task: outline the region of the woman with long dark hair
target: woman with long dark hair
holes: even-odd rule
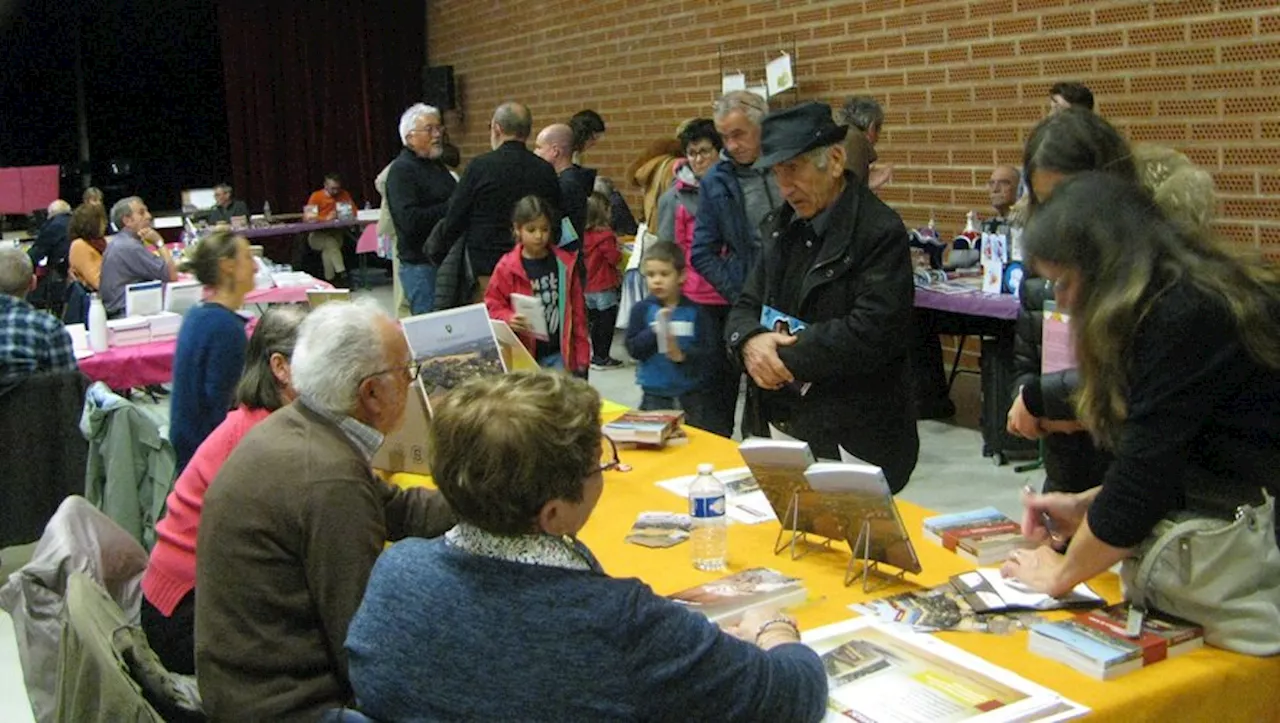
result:
[[[1165,518],[1182,512],[1231,520],[1244,505],[1258,505],[1264,487],[1277,495],[1280,464],[1280,268],[1231,248],[1170,218],[1140,185],[1111,174],[1089,172],[1062,179],[1048,201],[1034,211],[1023,240],[1027,262],[1055,285],[1059,306],[1069,312],[1079,378],[1074,403],[1080,422],[1115,455],[1098,487],[1074,494],[1026,495],[1024,530],[1033,539],[1071,539],[1064,555],[1046,547],[1014,552],[1003,571],[1039,591],[1059,595],[1131,555]],[[1255,560],[1222,560],[1241,567],[1232,575],[1262,575]]]

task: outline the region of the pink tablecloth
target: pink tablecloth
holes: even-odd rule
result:
[[[962,294],[948,294],[916,287],[914,306],[942,311],[1007,320],[1016,320],[1020,305],[1018,299],[1008,294],[992,295],[976,291]]]
[[[376,253],[378,249],[377,232],[377,225],[372,223],[364,228],[357,242],[356,251],[358,254],[369,253]]]
[[[310,289],[333,289],[332,283],[317,279],[311,283],[304,286],[275,287],[268,289],[256,290],[247,294],[244,300],[245,304],[263,305],[276,304],[307,303],[307,297],[306,292]]]
[[[126,347],[113,347],[104,352],[79,360],[78,364],[81,371],[92,380],[105,382],[112,390],[122,390],[142,386],[165,383],[172,380],[176,339]]]

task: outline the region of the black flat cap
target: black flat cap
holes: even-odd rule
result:
[[[837,125],[832,118],[832,109],[826,104],[812,101],[769,113],[762,120],[762,143],[761,156],[754,165],[755,168],[764,169],[789,160],[810,150],[842,141],[847,135],[847,126]]]

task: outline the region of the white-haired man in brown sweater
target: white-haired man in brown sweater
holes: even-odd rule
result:
[[[407,343],[395,321],[374,306],[359,303],[324,305],[302,323],[290,370],[298,401],[277,411],[247,434],[220,470],[206,495],[197,543],[196,673],[206,711],[213,720],[315,720],[326,710],[352,702],[344,643],[349,622],[360,604],[371,569],[386,542],[408,536],[433,537],[453,526],[455,517],[442,496],[425,489],[402,490],[374,476],[369,463],[386,435],[400,426],[415,368]]]

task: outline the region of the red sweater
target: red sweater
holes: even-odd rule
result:
[[[586,255],[587,273],[586,293],[593,293],[618,289],[621,284],[621,275],[617,268],[622,256],[615,233],[610,228],[593,228],[586,232],[584,246]]]
[[[270,414],[269,410],[240,406],[228,413],[224,420],[200,445],[174,486],[166,501],[167,512],[156,525],[156,543],[152,551],[141,584],[146,600],[168,617],[184,596],[195,588],[197,533],[206,492],[211,481],[244,435]]]
[[[585,296],[574,268],[578,254],[553,247],[559,269],[561,295],[559,307],[561,315],[561,353],[566,371],[581,372],[587,370],[590,359],[590,346],[586,319]],[[516,314],[509,299],[512,292],[532,296],[532,286],[521,259],[522,247],[518,244],[502,257],[494,268],[485,296],[485,302],[490,318],[507,322]],[[536,340],[532,334],[518,334],[531,355],[536,355]]]

